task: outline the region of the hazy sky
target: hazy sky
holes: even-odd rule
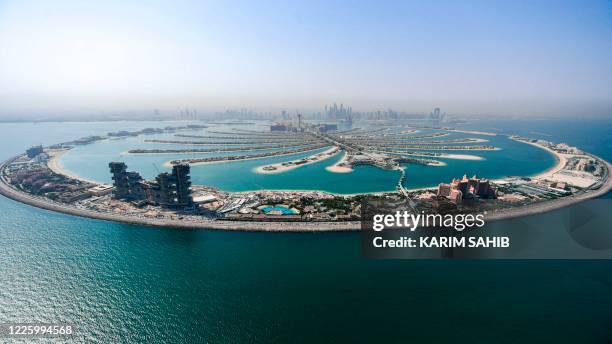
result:
[[[188,1],[50,1],[0,1],[0,116],[27,113],[96,113],[110,111],[189,108],[210,109],[245,106],[256,108],[321,109],[324,104],[336,101],[352,105],[356,111],[384,108],[422,112],[438,105],[450,113],[553,115],[612,114],[612,2],[608,1],[371,1],[280,1],[276,2]]]

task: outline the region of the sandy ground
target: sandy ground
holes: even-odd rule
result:
[[[302,159],[298,159],[287,162],[279,163],[275,164],[258,166],[255,170],[256,173],[265,174],[276,174],[286,172],[304,166],[328,159],[336,155],[339,150],[339,147],[333,147],[325,151]],[[310,159],[305,163],[297,165],[293,164],[289,165],[282,165],[288,163],[293,163],[305,159]],[[267,167],[274,167],[277,169],[271,171],[263,169]]]
[[[549,148],[535,143],[518,140],[512,139],[515,141],[531,145],[547,151],[553,155],[557,160],[557,164],[548,170],[536,175],[530,177],[532,178],[537,179],[549,179],[553,178],[554,174],[560,171],[564,168],[567,163],[567,158],[563,155]]]
[[[343,157],[333,165],[326,167],[326,170],[333,173],[349,173],[354,171],[351,167],[338,166],[342,163],[346,163],[348,159],[348,154],[345,150]]]
[[[90,179],[84,178],[71,172],[71,171],[67,170],[62,166],[60,161],[61,157],[69,151],[67,148],[66,150],[46,151],[50,156],[50,158],[46,165],[55,173],[63,175],[73,179],[76,179],[98,185],[102,183]]]
[[[483,160],[485,159],[479,156],[464,154],[442,154],[442,155],[435,157],[438,158],[456,159],[461,160],[469,160],[478,161]]]
[[[604,184],[598,190],[591,190],[575,195],[544,202],[532,204],[515,208],[508,208],[489,213],[485,215],[485,219],[490,221],[521,217],[531,215],[548,212],[554,210],[578,203],[585,200],[594,198],[605,195],[607,193],[612,189],[612,178],[608,177]],[[607,164],[608,171],[611,171],[612,165],[606,162],[603,162]]]

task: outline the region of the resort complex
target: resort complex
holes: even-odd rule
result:
[[[513,217],[557,208],[605,193],[610,188],[609,165],[606,161],[568,145],[523,137],[398,121],[360,121],[354,128],[352,121],[329,123],[303,120],[299,115],[297,121],[249,123],[238,121],[149,128],[137,131],[122,130],[45,147],[36,146],[2,164],[0,191],[9,197],[44,208],[89,217],[133,223],[176,227],[282,231],[336,230],[359,229],[362,201],[372,198],[408,201],[414,211],[455,212],[485,212],[489,219]],[[107,146],[128,147],[112,160],[100,161],[93,176],[76,174],[63,166],[72,151],[92,149],[96,146],[100,149]],[[495,170],[496,159],[509,159],[522,148],[553,157],[554,165],[524,176],[503,174],[511,168],[502,164]],[[463,173],[443,174],[438,179],[433,176],[458,163]],[[325,178],[333,180],[348,180],[342,192],[333,192],[339,185],[326,183]],[[243,190],[226,189],[223,185],[229,181],[244,183]],[[414,187],[410,184],[419,178],[429,178],[425,185]],[[323,186],[302,188],[290,185],[298,183]],[[264,183],[283,180],[274,187],[266,187]],[[380,179],[382,187],[367,184]],[[340,109],[330,108],[329,113],[339,113]],[[214,174],[205,172],[215,166]],[[368,173],[368,177],[360,177],[358,173]]]

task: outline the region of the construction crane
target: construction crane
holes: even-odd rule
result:
[[[155,163],[152,163],[153,166],[159,175],[161,173],[159,169],[157,167]]]

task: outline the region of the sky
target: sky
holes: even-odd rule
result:
[[[335,102],[352,105],[355,112],[389,108],[416,113],[429,112],[434,106],[456,114],[612,116],[612,1],[606,1],[355,1],[65,1],[0,1],[0,116],[39,114],[90,114],[194,108],[204,111],[243,107],[255,109],[296,109],[322,111],[323,105]]]

